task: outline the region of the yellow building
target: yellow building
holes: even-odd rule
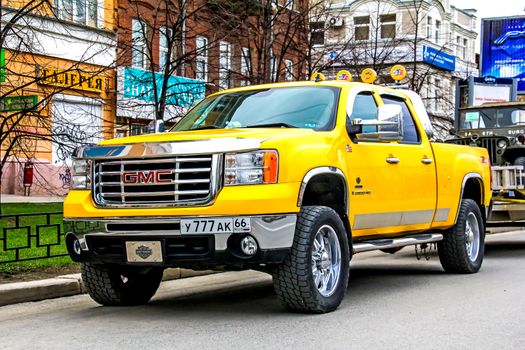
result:
[[[69,166],[71,154],[75,147],[82,143],[96,142],[112,136],[115,112],[115,74],[114,70],[116,57],[115,14],[116,0],[82,0],[74,1],[56,0],[52,9],[40,0],[29,3],[32,10],[26,13],[26,1],[8,1],[2,20],[2,31],[10,21],[14,24],[7,34],[2,51],[4,62],[0,79],[0,121],[3,125],[1,155],[4,160],[1,187],[2,193],[20,193],[24,191],[24,181],[23,170],[28,161],[34,163],[32,194],[62,194],[68,191],[70,177]],[[20,19],[12,20],[21,14]]]

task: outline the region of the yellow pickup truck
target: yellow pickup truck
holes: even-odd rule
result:
[[[352,254],[372,250],[391,252],[404,246],[437,243],[440,260],[445,271],[456,273],[474,273],[480,269],[484,253],[485,222],[490,210],[491,199],[489,158],[486,149],[430,142],[431,124],[417,93],[368,84],[342,81],[309,81],[244,87],[213,94],[197,104],[170,132],[109,140],[77,150],[73,165],[72,189],[64,202],[64,216],[67,226],[66,244],[71,258],[81,263],[82,277],[87,290],[94,300],[103,305],[133,305],[147,303],[158,288],[165,267],[181,267],[199,269],[259,269],[272,274],[277,296],[289,310],[322,313],[337,309],[347,289]]]

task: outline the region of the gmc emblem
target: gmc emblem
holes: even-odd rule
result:
[[[161,170],[157,171],[153,170],[154,171],[132,171],[124,172],[121,177],[124,184],[136,184],[141,183],[145,184],[152,183],[158,184],[167,183],[171,183],[172,180],[169,178],[161,178],[162,175],[171,175],[173,171],[165,170]]]

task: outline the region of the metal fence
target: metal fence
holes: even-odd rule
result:
[[[65,256],[68,254],[64,244],[63,219],[63,212],[48,212],[46,213],[16,214],[0,215],[0,225],[1,229],[0,246],[0,264]]]

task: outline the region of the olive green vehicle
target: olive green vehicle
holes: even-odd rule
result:
[[[487,148],[492,166],[492,187],[495,203],[488,224],[492,226],[521,226],[525,224],[525,102],[506,102],[504,103],[490,103],[476,106],[461,108],[455,122],[455,128],[450,131],[454,138],[446,141],[452,143]]]

